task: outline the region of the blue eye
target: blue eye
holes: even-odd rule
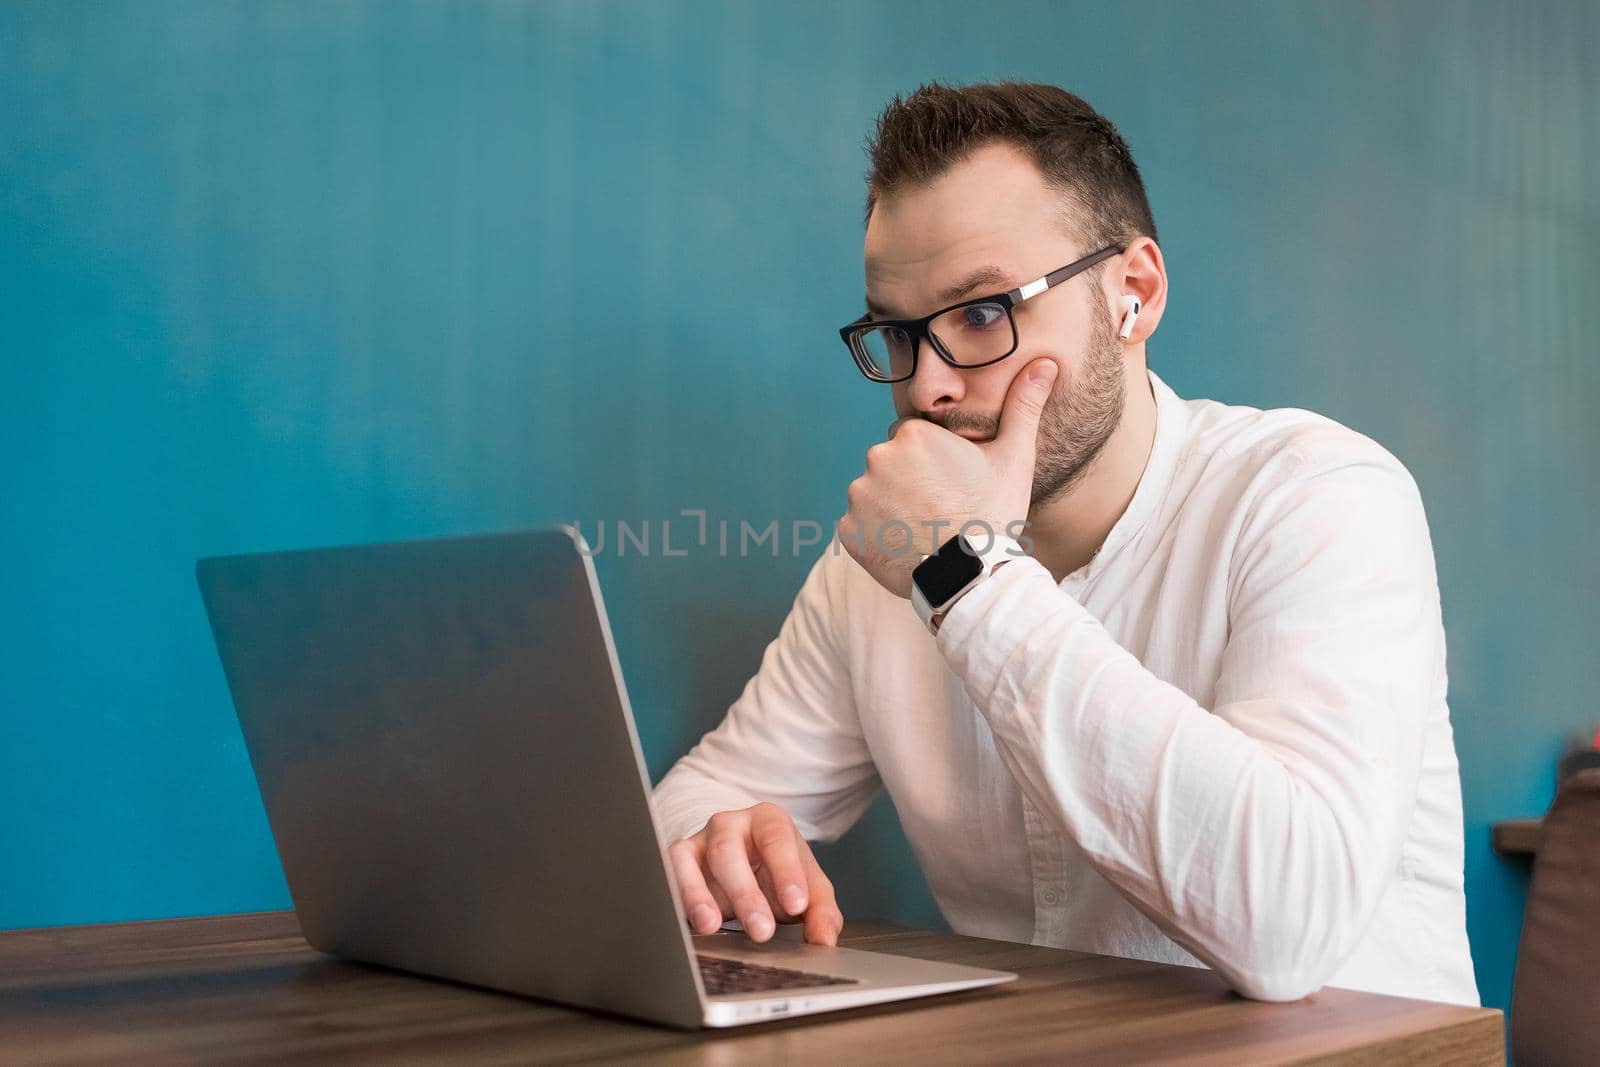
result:
[[[970,329],[985,330],[991,328],[1005,318],[1005,310],[999,304],[986,303],[967,306],[961,310],[962,324]]]

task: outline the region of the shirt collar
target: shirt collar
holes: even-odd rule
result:
[[[1090,561],[1070,577],[1093,578],[1105,567],[1121,548],[1135,539],[1166,495],[1181,459],[1186,442],[1190,415],[1188,405],[1152,370],[1146,370],[1156,406],[1156,425],[1151,450],[1133,498]]]

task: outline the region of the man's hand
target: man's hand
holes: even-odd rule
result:
[[[994,535],[1005,534],[1010,523],[1026,520],[1031,500],[1039,420],[1059,368],[1053,360],[1040,357],[1023,369],[1011,383],[996,436],[986,443],[975,443],[922,418],[901,421],[893,437],[868,449],[865,473],[849,484],[847,513],[839,520],[836,533],[850,554],[889,591],[904,598],[911,594],[911,570],[969,522],[983,522]]]
[[[775,804],[763,803],[741,810],[720,812],[712,816],[700,832],[671,844],[667,850],[690,927],[697,934],[714,933],[725,919],[737,916],[752,940],[763,943],[775,934],[775,922],[803,922],[807,942],[835,946],[843,921],[832,887],[789,814]]]

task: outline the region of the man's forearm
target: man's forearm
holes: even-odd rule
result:
[[[1320,694],[1310,680],[1286,674],[1278,697],[1237,701],[1211,715],[1186,694],[1148,671],[1055,583],[1038,561],[1025,560],[1004,568],[952,610],[938,638],[941,650],[990,724],[1003,758],[1031,804],[1073,838],[1104,875],[1177,942],[1222,973],[1243,993],[1266,999],[1293,999],[1319,988],[1353,949],[1393,872],[1418,772],[1420,723],[1398,721],[1390,708],[1323,707],[1317,698],[1362,700],[1361,691]]]

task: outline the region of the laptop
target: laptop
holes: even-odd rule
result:
[[[804,943],[791,926],[761,945],[734,931],[692,936],[685,922],[649,803],[649,782],[590,553],[576,529],[558,529],[201,559],[197,578],[301,928],[311,946],[340,957],[685,1028],[729,1026],[994,985],[1017,977],[1011,973]]]

